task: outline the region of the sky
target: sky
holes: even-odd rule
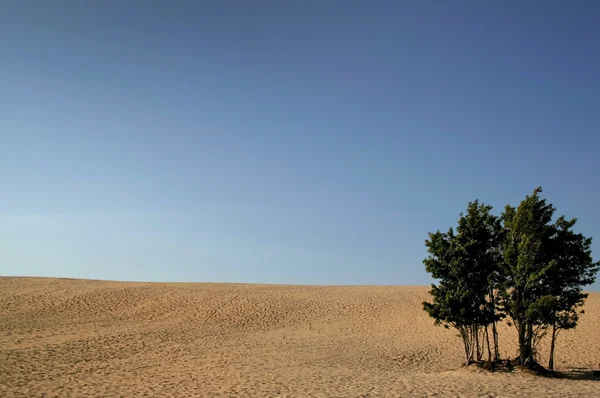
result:
[[[192,281],[356,285],[423,285],[432,282],[423,265],[427,233],[453,226],[469,201],[478,199],[493,206],[498,215],[506,204],[516,205],[538,185],[562,215],[579,218],[576,230],[597,239],[593,245],[596,260],[600,259],[600,38],[600,3],[596,1],[257,1],[7,1],[1,4],[0,21],[0,274],[147,281]]]

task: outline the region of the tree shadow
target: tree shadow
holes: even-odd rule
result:
[[[600,382],[600,370],[594,370],[587,368],[575,368],[567,371],[555,372],[558,377],[570,380],[579,380],[592,381],[596,381]]]
[[[516,371],[523,371],[533,375],[550,378],[573,380],[592,381],[596,381],[600,382],[600,370],[589,368],[574,368],[563,371],[551,371],[540,365],[535,366],[533,369],[525,369],[521,368],[516,364],[516,360],[503,360],[492,363],[486,362],[477,362],[470,365],[493,372],[506,373],[512,373]]]
[[[475,366],[478,368],[489,371],[495,373],[495,372],[504,373],[512,373],[516,370],[517,366],[513,362],[509,360],[499,360],[490,362],[488,361],[482,361],[474,362],[469,366]]]

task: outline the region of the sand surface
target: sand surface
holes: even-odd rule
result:
[[[461,366],[463,354],[455,331],[433,326],[433,321],[421,310],[421,301],[428,299],[427,287],[321,287],[269,285],[134,283],[35,278],[0,278],[0,397],[84,396],[219,397],[251,396],[256,397],[420,397],[431,396],[476,397],[548,396],[559,397],[600,397],[600,381],[586,373],[600,363],[600,294],[592,292],[577,330],[560,334],[557,351],[557,368],[570,375],[565,379],[550,379],[518,372],[491,373]],[[502,354],[512,356],[516,351],[514,330],[503,329],[500,336]]]

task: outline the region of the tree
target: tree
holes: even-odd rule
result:
[[[592,239],[576,233],[571,228],[576,224],[577,219],[566,220],[565,216],[560,216],[554,224],[555,232],[551,240],[552,244],[554,266],[548,276],[546,283],[549,288],[549,293],[544,300],[544,305],[546,309],[543,313],[545,322],[551,326],[551,342],[548,366],[550,370],[554,370],[554,357],[556,342],[560,330],[576,328],[580,313],[584,313],[581,309],[588,295],[582,291],[582,287],[593,283],[600,268],[600,262],[593,263],[591,248]]]
[[[423,302],[424,310],[439,324],[457,329],[463,341],[467,364],[481,360],[487,344],[488,362],[499,361],[498,337],[496,323],[507,316],[518,331],[519,355],[517,361],[522,367],[535,368],[539,366],[536,355],[538,345],[546,334],[551,333],[550,352],[548,367],[553,370],[556,341],[560,331],[576,327],[587,294],[583,293],[583,287],[593,283],[600,268],[600,262],[592,262],[591,239],[572,231],[577,219],[568,220],[562,215],[552,224],[555,207],[539,196],[543,189],[538,187],[520,203],[517,208],[507,205],[500,218],[491,214],[492,208],[477,201],[469,203],[466,214],[461,213],[456,232],[451,227],[447,233],[430,233],[426,245],[429,255],[424,261],[425,268],[439,283],[431,287],[432,302]],[[493,354],[490,339],[490,325],[492,330]]]
[[[504,226],[504,237],[502,245],[504,261],[501,269],[502,277],[501,302],[503,310],[512,320],[518,332],[519,340],[519,364],[525,367],[533,368],[538,365],[535,355],[537,346],[551,326],[551,345],[549,367],[553,369],[556,338],[560,330],[574,328],[578,320],[578,309],[582,306],[587,295],[582,292],[583,286],[593,283],[600,264],[592,262],[591,249],[591,239],[575,233],[570,229],[576,224],[576,219],[567,221],[563,216],[558,218],[554,224],[550,223],[556,209],[544,199],[540,198],[541,188],[536,188],[532,195],[527,196],[516,209],[507,205],[501,218]]]
[[[549,246],[548,241],[553,232],[549,224],[556,209],[538,196],[542,188],[536,188],[531,196],[526,196],[517,209],[507,205],[501,217],[504,228],[503,256],[504,260],[502,265],[503,285],[501,291],[501,303],[504,311],[512,320],[518,332],[519,348],[519,364],[532,367],[535,363],[534,351],[537,344],[543,335],[543,324],[536,312],[536,303],[544,294],[544,287],[540,282],[549,267],[549,259],[544,248]]]
[[[499,219],[490,213],[492,207],[475,201],[469,203],[466,214],[461,213],[456,232],[452,228],[446,233],[430,233],[426,245],[430,256],[424,260],[425,268],[434,278],[440,280],[438,285],[433,284],[430,292],[434,302],[423,302],[424,309],[439,324],[457,329],[463,341],[467,365],[475,361],[481,361],[486,342],[489,362],[499,359],[498,338],[496,324],[499,318],[496,308],[495,289],[499,280],[499,273],[501,226]],[[491,347],[489,329],[492,325],[493,353]]]

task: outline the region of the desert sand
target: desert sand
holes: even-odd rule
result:
[[[563,379],[550,379],[519,371],[490,373],[473,367],[462,367],[463,353],[455,331],[437,327],[421,308],[421,302],[428,299],[427,287],[342,287],[185,283],[138,283],[36,278],[0,278],[0,397],[84,396],[220,397],[244,396],[261,397],[414,397],[437,396],[468,397],[507,397],[518,396],[589,397],[600,396],[600,380],[590,375],[588,370],[598,368],[600,360],[600,293],[591,293],[577,330],[564,332],[558,337],[557,368],[569,376]],[[504,325],[500,337],[503,356],[512,356],[516,353],[515,331]],[[541,357],[545,360],[546,347],[542,347]]]

